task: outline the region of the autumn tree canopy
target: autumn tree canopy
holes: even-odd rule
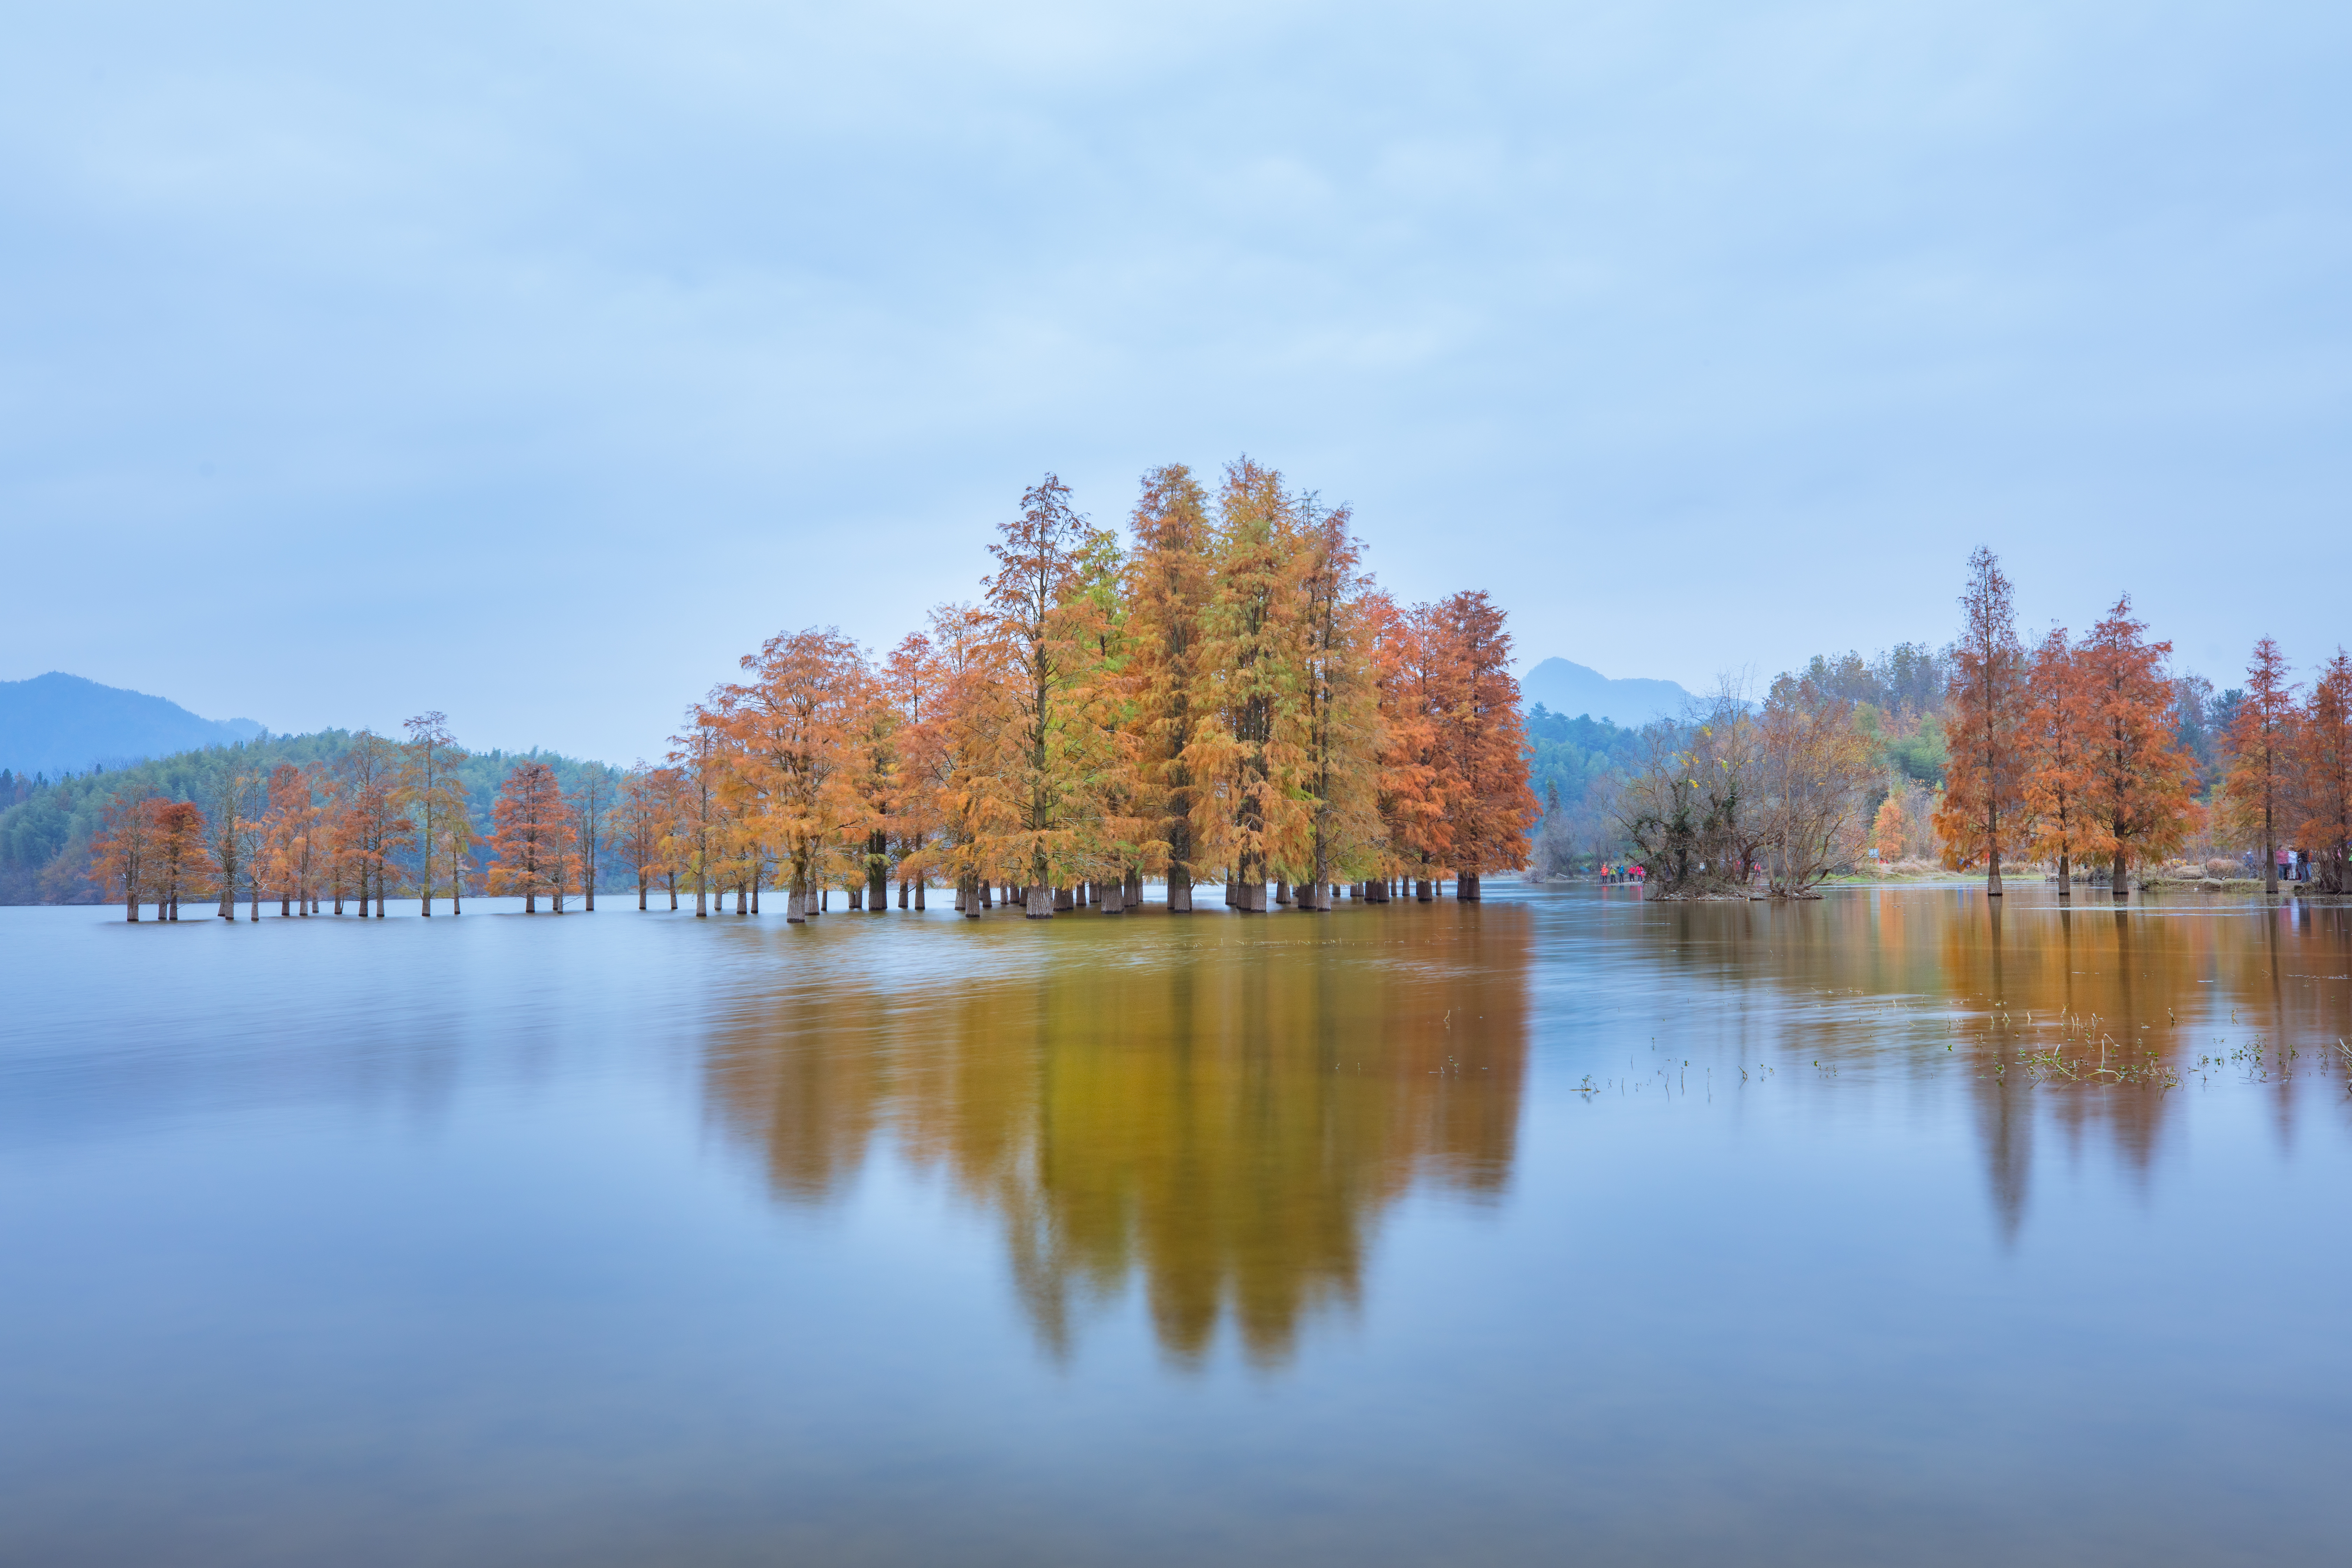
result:
[[[790,919],[817,914],[833,890],[851,908],[878,903],[888,881],[950,884],[968,914],[1006,897],[1040,919],[1085,901],[1114,913],[1138,901],[1145,877],[1165,877],[1171,910],[1188,910],[1197,878],[1223,879],[1234,909],[1328,909],[1336,884],[1454,879],[1458,898],[1476,900],[1483,874],[1523,866],[1535,805],[1504,616],[1483,592],[1398,611],[1364,574],[1349,512],[1292,489],[1276,471],[1244,458],[1227,467],[1213,499],[1184,468],[1147,474],[1125,537],[1092,524],[1048,474],[1001,529],[977,605],[943,606],[879,661],[829,627],[781,634],[743,662],[751,676],[696,705],[671,760],[688,797],[660,835],[664,856],[704,885],[752,896],[772,868],[790,885]]]

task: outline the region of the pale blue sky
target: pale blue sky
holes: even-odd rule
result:
[[[1508,606],[1523,653],[1697,685],[1741,665],[1767,675],[1819,649],[1948,636],[1963,556],[1983,540],[2009,563],[2029,625],[2086,625],[2120,589],[2221,684],[2265,630],[2305,666],[2347,638],[2352,386],[2352,8],[2339,5],[1943,4],[835,7],[569,3],[537,5],[16,5],[0,55],[0,500],[11,581],[0,679],[59,668],[283,729],[397,721],[438,706],[472,742],[651,754],[684,705],[775,629],[827,622],[883,644],[977,582],[989,530],[1047,468],[1099,519],[1122,518],[1146,465],[1255,455],[1357,511],[1375,570],[1407,598],[1483,584]]]

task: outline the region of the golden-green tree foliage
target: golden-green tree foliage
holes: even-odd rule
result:
[[[1192,822],[1201,858],[1225,868],[1244,909],[1262,909],[1264,883],[1278,866],[1297,864],[1308,844],[1309,812],[1305,808],[1303,719],[1306,689],[1298,576],[1302,554],[1293,499],[1284,489],[1280,475],[1244,457],[1226,468],[1211,546],[1210,592],[1202,615],[1193,708],[1202,719],[1184,759],[1197,785]]]
[[[720,795],[727,767],[720,728],[710,721],[720,694],[713,693],[713,704],[701,705],[689,711],[688,728],[674,738],[667,759],[678,778],[664,844],[665,862],[694,882],[697,918],[706,918],[716,875],[722,869],[729,823]]]
[[[1129,767],[1133,812],[1149,825],[1139,838],[1146,868],[1166,875],[1171,910],[1189,910],[1197,861],[1192,821],[1196,787],[1187,755],[1201,723],[1193,705],[1200,683],[1199,646],[1202,616],[1209,597],[1210,525],[1206,493],[1188,468],[1170,464],[1146,474],[1130,524],[1134,546],[1128,556],[1127,621]]]
[[[1300,506],[1299,630],[1304,677],[1305,783],[1310,813],[1307,855],[1291,875],[1304,886],[1300,909],[1328,909],[1333,880],[1359,880],[1378,871],[1380,834],[1378,762],[1382,742],[1374,642],[1376,628],[1349,508],[1322,509],[1310,496]]]
[[[991,551],[999,566],[985,584],[984,607],[1003,674],[990,782],[1010,811],[982,814],[981,853],[991,863],[1016,868],[1028,886],[1029,914],[1036,918],[1052,914],[1051,889],[1079,870],[1101,815],[1101,783],[1114,754],[1088,680],[1094,667],[1096,604],[1088,593],[1088,552],[1096,542],[1059,479],[1050,474],[1023,495],[1020,515],[1003,525]]]

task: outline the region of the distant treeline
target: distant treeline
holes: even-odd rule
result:
[[[119,769],[101,769],[53,780],[0,771],[0,903],[95,902],[102,896],[90,876],[90,851],[108,805],[121,798],[147,797],[194,804],[210,816],[239,781],[266,777],[282,763],[331,775],[352,748],[355,731],[331,730],[190,751]],[[616,787],[620,773],[607,765],[541,751],[513,752],[493,749],[467,755],[455,768],[477,846],[486,847],[493,829],[490,812],[501,784],[519,763],[532,762],[549,765],[566,793],[576,793],[592,770]]]
[[[1912,826],[1907,837],[1882,830],[1879,838],[1885,859],[1936,852],[1928,821],[1946,784],[1950,755],[1945,723],[1958,645],[1908,641],[1867,658],[1857,651],[1818,655],[1779,679],[1849,706],[1879,784],[1864,805],[1866,816],[1887,825],[1901,817]],[[1534,784],[1546,814],[1534,851],[1538,870],[1549,874],[1570,873],[1633,851],[1616,816],[1619,794],[1641,765],[1644,735],[1658,730],[1685,737],[1668,751],[1686,749],[1689,736],[1720,703],[1712,697],[1694,701],[1691,711],[1641,727],[1621,727],[1604,720],[1553,714],[1538,705],[1528,716]],[[2203,805],[2213,805],[2229,766],[2227,738],[2247,693],[2238,687],[2217,692],[2212,681],[2194,671],[2167,674],[2168,731],[2179,749],[2194,762],[2196,796]]]
[[[1822,658],[1775,679],[1760,706],[1727,686],[1682,717],[1643,727],[1633,767],[1588,755],[1586,799],[1559,798],[1538,842],[1538,865],[1561,865],[1587,847],[1565,829],[1591,830],[1591,855],[1628,844],[1652,894],[1802,896],[1822,879],[1867,862],[1937,858],[1947,868],[1980,868],[1998,895],[2003,861],[2050,870],[2063,898],[2080,870],[2123,896],[2135,877],[2234,869],[2215,849],[2255,849],[2266,881],[2284,868],[2326,893],[2352,890],[2352,658],[2340,650],[2302,686],[2267,637],[2254,647],[2243,686],[2216,695],[2208,679],[2169,668],[2170,642],[2151,639],[2125,595],[2082,637],[2055,627],[2029,647],[2016,631],[2010,583],[1987,550],[1971,556],[1960,637],[1940,652],[1907,644],[1879,658]],[[2204,867],[2171,862],[2185,850],[2206,857]]]

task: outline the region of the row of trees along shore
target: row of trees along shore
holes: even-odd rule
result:
[[[1146,879],[1165,881],[1167,910],[1190,911],[1196,882],[1223,880],[1227,908],[1318,910],[1351,897],[1479,900],[1483,876],[1523,867],[1536,809],[1505,621],[1484,591],[1401,607],[1363,570],[1349,512],[1286,488],[1278,473],[1244,458],[1229,466],[1214,496],[1181,465],[1147,474],[1126,541],[1073,510],[1066,487],[1049,474],[1001,529],[979,604],[946,605],[878,659],[831,628],[778,634],[694,708],[662,766],[636,766],[613,785],[593,769],[567,794],[545,763],[522,762],[501,783],[486,847],[467,810],[458,751],[437,712],[410,721],[404,743],[363,734],[333,767],[284,765],[223,793],[210,817],[191,802],[127,796],[109,805],[91,871],[136,920],[142,902],[173,919],[184,893],[308,914],[352,896],[381,917],[390,886],[460,906],[478,849],[488,847],[487,891],[593,909],[598,862],[609,858],[634,878],[641,910],[656,886],[706,916],[733,892],[737,913],[759,912],[761,890],[782,882],[790,921],[822,912],[836,889],[850,909],[925,908],[929,887],[952,888],[957,909],[971,918],[1002,903],[1038,919],[1086,907],[1111,914],[1141,908]]]
[[[2124,896],[2135,868],[2155,864],[2208,830],[2259,849],[2266,888],[2275,892],[2279,847],[2303,846],[2323,892],[2352,891],[2352,661],[2340,649],[2304,692],[2271,638],[2256,644],[2244,687],[2215,707],[2225,720],[2208,745],[2202,700],[2167,675],[2171,644],[2150,640],[2126,595],[2081,639],[2056,626],[2031,647],[2017,634],[2011,584],[1987,549],[1970,556],[1961,637],[1932,662],[1946,667],[1936,702],[1942,779],[1930,820],[1947,868],[1984,871],[1990,894],[2001,893],[2003,869],[2025,860],[2049,868],[2062,899],[2086,868]],[[1727,686],[1691,718],[1643,730],[1639,754],[1614,792],[1614,819],[1657,897],[1743,896],[1760,880],[1772,896],[1801,896],[1869,852],[1868,810],[1887,764],[1861,704],[1826,660],[1778,679],[1759,706]],[[1891,795],[1875,827],[1883,838],[1898,813]],[[2213,752],[2211,776],[2201,776],[2198,748]]]
[[[457,913],[468,890],[520,894],[533,911],[542,896],[559,911],[574,897],[593,910],[604,818],[618,792],[608,772],[598,766],[575,767],[575,788],[562,791],[552,765],[535,757],[520,760],[504,774],[485,835],[472,815],[464,774],[473,759],[457,744],[437,710],[408,720],[401,742],[362,730],[333,757],[225,769],[205,805],[142,785],[120,790],[105,802],[90,845],[86,876],[137,921],[142,904],[154,904],[158,919],[177,920],[182,900],[214,900],[223,918],[243,899],[257,921],[266,901],[286,915],[319,913],[323,901],[339,916],[352,901],[359,914],[384,915],[389,896],[419,896],[426,915],[444,895]]]
[[[2202,826],[2195,761],[2181,743],[2165,670],[2171,643],[2148,641],[2126,596],[2077,643],[2057,627],[2029,649],[2016,632],[2010,583],[1989,550],[1972,555],[1948,709],[1948,761],[1944,805],[1935,819],[1950,865],[1984,867],[1989,894],[2000,894],[2003,858],[2023,855],[2053,866],[2060,897],[2068,896],[2075,865],[2104,864],[2115,896],[2128,892],[2131,867],[2160,861]],[[2265,637],[2254,646],[2243,690],[2221,738],[2226,770],[2211,803],[2237,837],[2258,847],[2266,892],[2276,893],[2278,847],[2299,843],[2312,858],[2322,892],[2347,891],[2347,850],[2352,850],[2352,659],[2339,647],[2303,698],[2274,640]]]

